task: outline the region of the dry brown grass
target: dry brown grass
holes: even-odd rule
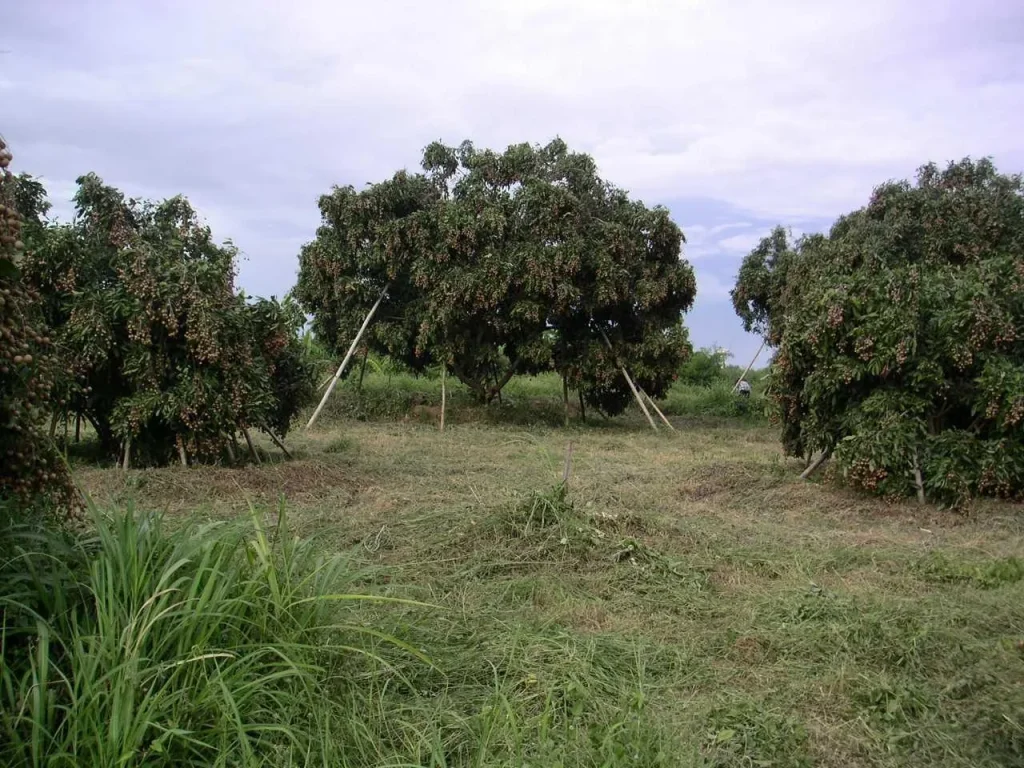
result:
[[[908,503],[890,504],[823,483],[799,481],[800,463],[782,457],[771,428],[723,424],[698,427],[680,422],[680,432],[653,434],[637,421],[587,429],[525,428],[455,422],[442,435],[434,424],[340,422],[288,437],[296,460],[284,463],[270,444],[262,445],[270,459],[262,467],[137,470],[79,468],[78,477],[95,500],[104,504],[126,502],[179,515],[235,516],[251,503],[272,513],[283,498],[296,528],[322,537],[326,546],[354,550],[363,562],[386,569],[383,581],[406,585],[415,595],[445,608],[453,625],[500,636],[555,627],[574,636],[641,644],[657,655],[652,709],[685,744],[701,740],[710,723],[722,730],[753,728],[769,756],[774,748],[794,750],[819,765],[974,765],[977,754],[965,734],[990,733],[998,760],[1013,754],[1012,736],[993,736],[1001,717],[1024,715],[999,706],[1024,679],[1024,659],[1008,662],[1000,644],[1024,637],[1024,582],[1009,579],[992,587],[971,581],[975,563],[984,568],[1024,556],[1024,516],[1019,505],[983,502],[964,515]],[[575,442],[569,498],[572,512],[557,531],[508,536],[508,511],[560,481],[567,441]],[[932,708],[905,721],[884,718],[870,704],[920,689]],[[1006,680],[980,688],[974,703],[951,699],[943,690],[958,675],[984,677],[997,667]],[[801,719],[809,736],[803,747],[789,724],[788,714]]]

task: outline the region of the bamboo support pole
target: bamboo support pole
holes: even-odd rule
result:
[[[740,383],[747,375],[763,349],[767,341],[762,341],[761,345],[748,365],[737,381],[735,383],[731,391],[735,392]]]
[[[646,406],[635,384],[624,366],[619,366],[635,398],[653,430],[657,431],[657,426],[654,420]],[[611,343],[604,331],[602,329],[600,332],[608,348],[614,353]]]
[[[342,362],[330,382],[319,404],[307,424],[306,429],[311,428],[322,411],[333,390],[348,364],[369,324],[384,298],[389,286],[385,286],[379,297],[368,313]]]
[[[659,408],[653,400],[645,391],[641,389],[641,394],[645,397],[661,419],[672,431],[676,431],[675,428]]]

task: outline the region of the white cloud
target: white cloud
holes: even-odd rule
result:
[[[434,137],[494,144],[563,134],[573,146],[593,152],[609,178],[652,200],[704,194],[762,214],[832,215],[862,202],[874,184],[892,175],[904,176],[925,160],[994,153],[1019,166],[1024,161],[1015,119],[1024,109],[1024,85],[1006,65],[1013,48],[997,44],[999,26],[1023,13],[996,2],[928,8],[873,0],[856,3],[650,0],[642,3],[584,0],[489,4],[461,0],[446,6],[409,2],[362,6],[329,2],[230,2],[180,3],[172,15],[142,3],[129,13],[67,15],[68,32],[84,24],[84,37],[124,55],[90,71],[74,58],[34,72],[30,90],[51,101],[116,107],[131,104],[208,119],[211,132],[230,124],[247,145],[265,125],[302,145],[273,148],[281,161],[318,162],[375,178],[415,159],[421,146]],[[986,45],[963,44],[981,36],[988,30],[994,39]],[[367,121],[356,140],[345,141],[353,125]]]
[[[0,33],[5,111],[2,128],[14,147],[17,166],[65,185],[87,169],[126,189],[150,189],[160,196],[184,192],[216,223],[219,237],[232,237],[252,258],[243,275],[266,293],[293,279],[296,259],[289,244],[312,236],[317,223],[316,198],[334,183],[362,184],[418,162],[421,147],[435,138],[494,146],[561,136],[574,148],[593,153],[605,177],[651,203],[703,198],[730,209],[731,221],[702,219],[675,205],[687,222],[687,258],[716,265],[737,257],[773,224],[834,216],[866,202],[872,186],[891,177],[905,177],[924,161],[992,154],[1004,171],[1024,170],[1018,115],[1024,114],[1024,60],[1020,55],[1024,5],[1003,0],[921,3],[796,0],[521,0],[515,3],[445,2],[338,3],[333,0],[182,0],[174,4],[128,3],[15,3]],[[701,291],[721,295],[721,285],[709,282]]]
[[[717,242],[717,246],[725,251],[748,252],[757,245],[764,235],[760,233],[754,233],[752,234],[743,234],[735,235],[722,239]]]

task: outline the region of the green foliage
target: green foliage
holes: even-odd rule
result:
[[[26,277],[41,295],[65,372],[53,403],[58,410],[82,415],[93,424],[107,453],[114,454],[130,444],[133,462],[167,463],[182,449],[197,458],[217,458],[238,430],[250,426],[286,432],[295,413],[312,397],[312,367],[296,334],[305,321],[295,302],[251,301],[234,290],[234,246],[214,244],[210,231],[183,197],[155,203],[130,200],[92,174],[79,178],[75,220],[70,226],[35,222],[26,235],[31,248],[24,264]]]
[[[734,383],[727,374],[726,361],[728,357],[728,353],[717,348],[705,348],[693,352],[689,358],[680,367],[678,373],[678,381],[683,384],[697,386],[710,386],[725,383]]]
[[[423,174],[400,173],[359,193],[350,187],[336,189],[319,201],[323,222],[316,239],[302,249],[297,297],[314,317],[314,331],[340,354],[382,292],[385,297],[366,339],[370,348],[420,372],[440,360],[483,402],[490,402],[514,375],[557,369],[590,405],[619,414],[632,397],[619,368],[624,363],[647,393],[659,398],[691,349],[680,317],[692,304],[696,287],[691,267],[679,258],[682,234],[663,208],[649,209],[599,178],[592,158],[571,151],[558,139],[545,146],[513,145],[503,153],[475,149],[468,141],[456,148],[434,143],[424,150]],[[607,334],[615,351],[608,350],[601,333]]]
[[[915,564],[915,571],[928,581],[939,583],[959,583],[981,589],[991,589],[1024,580],[1024,560],[1014,557],[986,559],[980,562],[975,562],[952,558],[937,550],[922,557]]]
[[[0,504],[4,508],[0,517],[25,515],[32,510],[66,513],[73,508],[74,491],[65,463],[42,428],[45,410],[52,396],[54,380],[58,373],[51,339],[39,311],[39,295],[23,281],[21,271],[24,250],[23,223],[41,213],[18,194],[22,186],[7,169],[12,155],[0,138]]]
[[[788,240],[793,236],[780,226],[775,228],[769,236],[764,238],[743,260],[734,289],[730,293],[734,308],[741,320],[745,330],[762,336],[773,346],[778,346],[782,335],[788,271],[795,256]]]
[[[774,711],[761,702],[740,699],[726,705],[717,707],[710,712],[708,717],[710,728],[703,746],[709,768],[729,768],[733,766],[784,765],[794,768],[809,768],[813,763],[807,749],[808,734],[805,726],[793,714]]]
[[[771,389],[782,424],[786,452],[797,456],[814,450],[833,449],[844,477],[857,486],[889,496],[914,493],[919,470],[927,496],[956,505],[975,495],[1015,496],[1024,492],[1024,245],[1024,184],[1020,176],[1000,175],[990,161],[963,161],[941,170],[930,164],[919,171],[917,184],[890,182],[877,188],[867,206],[838,220],[828,235],[803,238],[791,251],[773,257],[768,290],[742,293],[753,302],[749,317],[779,348],[773,363]],[[762,255],[786,244],[772,237],[748,257],[750,271],[769,260]]]
[[[276,530],[267,530],[256,515],[249,525],[188,525],[169,531],[159,518],[122,513],[110,518],[95,516],[95,532],[82,540],[24,531],[4,531],[0,575],[0,763],[6,766],[172,766],[341,765],[344,747],[359,736],[345,731],[349,714],[342,705],[346,666],[382,635],[374,629],[344,622],[345,604],[369,597],[342,592],[357,576],[340,557],[324,557],[289,532],[282,518]]]

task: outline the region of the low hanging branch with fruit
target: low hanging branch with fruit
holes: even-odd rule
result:
[[[24,282],[21,267],[24,257],[23,232],[25,217],[16,204],[17,180],[8,169],[13,157],[4,139],[0,136],[0,496],[13,504],[10,510],[27,514],[33,509],[47,509],[67,516],[80,508],[80,498],[72,483],[66,464],[45,430],[45,408],[54,401],[54,379],[59,364],[53,357],[53,343],[39,311],[41,298],[38,292]]]

